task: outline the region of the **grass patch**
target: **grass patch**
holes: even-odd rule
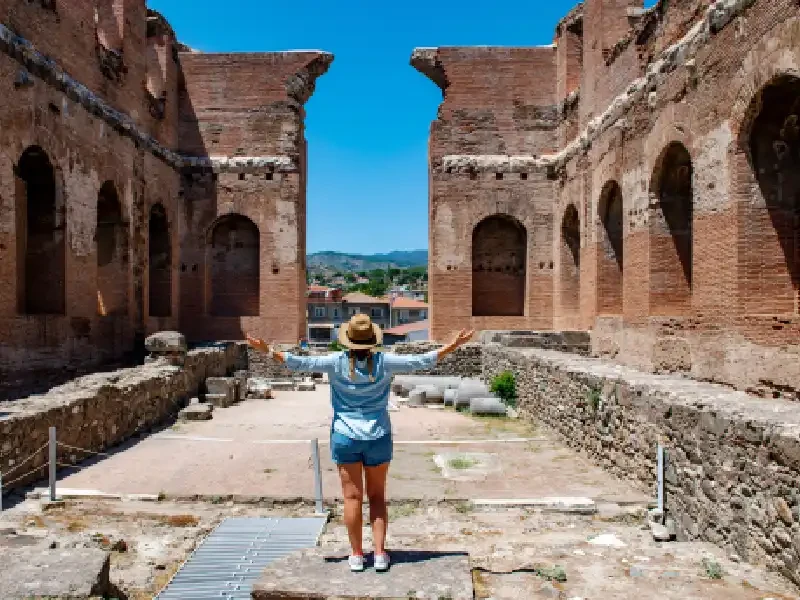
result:
[[[722,579],[725,573],[720,565],[715,561],[711,559],[704,558],[702,562],[705,572],[706,576],[711,579],[718,580]]]
[[[389,505],[389,519],[394,520],[400,518],[412,516],[417,513],[417,507],[410,504],[404,504],[400,505]]]
[[[477,569],[473,569],[472,573],[473,579],[473,585],[475,597],[478,600],[483,600],[492,597],[491,588],[486,580],[484,573]]]
[[[467,514],[471,512],[472,508],[470,503],[464,502],[460,502],[455,504],[454,508],[458,513],[463,514]]]
[[[472,459],[461,457],[449,459],[448,466],[453,469],[462,470],[471,468],[479,464],[478,461]]]
[[[549,581],[566,582],[567,580],[566,570],[561,565],[555,565],[552,567],[536,567],[535,570],[536,575]]]
[[[161,516],[158,520],[164,525],[174,527],[196,527],[200,522],[199,518],[193,515],[184,514],[182,515],[175,515]]]
[[[587,395],[586,399],[587,405],[591,408],[592,412],[596,413],[599,409],[601,405],[602,401],[602,397],[601,392],[599,388],[592,388]]]
[[[266,468],[262,470],[264,474],[271,474],[275,472],[277,470],[275,469],[270,468]]]
[[[72,521],[68,524],[66,528],[68,532],[75,533],[84,531],[87,527],[85,522],[81,520],[77,519]]]

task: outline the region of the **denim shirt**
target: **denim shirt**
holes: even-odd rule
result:
[[[438,357],[438,350],[423,354],[413,355],[402,355],[378,352],[373,355],[373,370],[374,382],[370,381],[366,360],[356,362],[354,379],[350,379],[350,363],[348,352],[338,352],[320,356],[301,356],[285,353],[286,365],[290,370],[323,373],[327,373],[330,381],[331,399],[334,412],[332,430],[354,440],[375,440],[391,433],[388,405],[392,374],[430,368],[436,364]]]

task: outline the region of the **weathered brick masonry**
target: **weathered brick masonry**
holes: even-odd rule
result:
[[[125,357],[153,330],[182,328],[191,340],[241,339],[244,329],[269,339],[296,340],[304,332],[306,143],[303,130],[304,104],[313,91],[315,79],[326,71],[333,56],[317,51],[256,54],[202,54],[179,45],[169,24],[140,0],[71,0],[67,3],[20,0],[0,1],[0,237],[0,380],[10,371],[87,366]]]
[[[444,97],[430,135],[430,281],[432,338],[443,339],[458,328],[496,329],[591,330],[593,353],[645,371],[686,373],[697,379],[723,383],[767,397],[800,399],[800,49],[800,5],[790,0],[663,1],[646,11],[637,0],[585,0],[558,24],[553,47],[416,49],[411,63],[440,87]]]
[[[487,379],[507,368],[516,374],[521,418],[544,423],[559,433],[569,445],[584,452],[609,471],[634,482],[655,496],[656,445],[660,442],[668,449],[668,467],[666,473],[668,514],[677,519],[679,539],[702,539],[718,544],[744,560],[757,564],[764,564],[800,584],[800,426],[800,406],[781,399],[762,399],[715,384],[698,382],[673,375],[648,374],[602,360],[536,349],[517,350],[492,345],[484,347],[483,358],[484,375]]]

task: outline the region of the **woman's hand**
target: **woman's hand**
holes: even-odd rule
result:
[[[247,335],[246,338],[250,346],[254,349],[268,354],[275,360],[279,362],[285,362],[285,358],[282,352],[279,352],[274,349],[274,345],[268,344],[263,340],[259,338],[255,338]]]
[[[438,353],[438,359],[441,359],[445,356],[470,341],[474,334],[474,330],[466,331],[468,330],[461,330],[456,335],[452,342],[440,349]]]
[[[466,331],[468,330],[460,330],[456,335],[454,339],[450,345],[455,349],[469,342],[475,333],[474,330]]]

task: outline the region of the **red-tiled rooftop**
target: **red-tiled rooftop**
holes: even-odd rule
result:
[[[428,309],[428,304],[424,302],[417,300],[405,297],[398,297],[393,301],[392,306],[393,308],[408,309]]]
[[[412,332],[424,330],[429,328],[429,320],[424,320],[418,322],[410,323],[394,327],[390,329],[387,329],[383,332],[386,334],[402,336]]]
[[[358,292],[346,294],[343,299],[345,302],[357,304],[385,304],[389,302],[386,298],[377,298]]]

